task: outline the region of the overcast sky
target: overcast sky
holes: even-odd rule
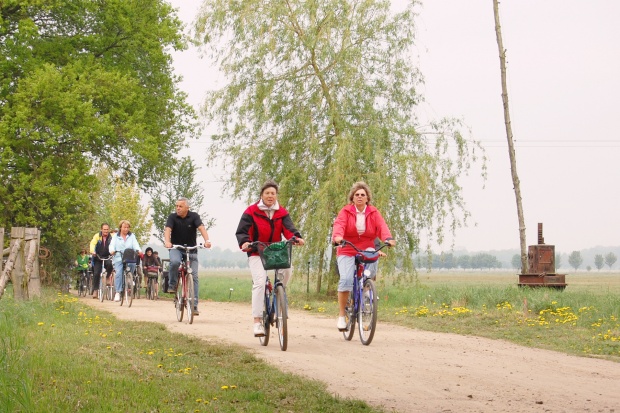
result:
[[[504,46],[507,51],[509,100],[528,245],[537,244],[537,224],[542,221],[545,242],[556,246],[556,252],[568,253],[596,246],[620,246],[620,135],[618,131],[620,87],[620,24],[620,2],[612,0],[520,0],[500,2],[500,13]],[[418,9],[416,50],[419,55],[417,62],[426,80],[422,91],[426,101],[417,114],[421,119],[451,117],[461,118],[470,129],[473,138],[482,142],[490,159],[487,182],[483,184],[476,169],[463,181],[465,201],[472,216],[469,227],[457,231],[455,247],[475,251],[519,248],[518,221],[504,126],[498,52],[494,28],[492,0],[443,0],[426,2]],[[216,220],[216,227],[209,231],[215,246],[236,249],[234,233],[245,204],[221,195],[220,171],[208,171],[204,165],[207,137],[193,144],[190,151],[202,169],[206,204],[201,208]],[[175,69],[184,79],[180,87],[189,94],[190,103],[199,107],[205,91],[216,86],[212,69],[206,60],[201,60],[195,50],[174,54]],[[171,0],[182,20],[189,24],[195,16],[201,0]]]

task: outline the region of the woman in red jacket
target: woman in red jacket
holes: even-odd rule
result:
[[[356,182],[352,187],[349,193],[349,199],[350,203],[341,209],[333,225],[332,241],[338,245],[343,239],[352,243],[359,249],[375,249],[375,239],[384,240],[394,247],[395,242],[384,219],[376,207],[371,205],[371,190],[365,182]],[[337,249],[337,263],[340,276],[338,288],[339,315],[336,327],[340,330],[346,329],[345,312],[345,306],[353,286],[353,279],[356,250],[350,246],[346,246]],[[376,262],[371,267],[372,277],[376,272]]]
[[[278,184],[270,180],[262,186],[259,201],[249,206],[244,212],[240,220],[236,233],[238,244],[242,250],[247,251],[248,246],[251,242],[258,241],[267,243],[280,242],[283,238],[288,239],[294,236],[297,238],[297,245],[303,245],[304,241],[300,233],[295,227],[286,209],[277,202]],[[261,322],[263,314],[264,291],[267,274],[263,267],[258,251],[248,251],[248,261],[253,280],[252,295],[252,313],[254,325],[253,330],[254,336],[261,337],[265,335],[264,327]],[[289,281],[291,269],[281,270],[284,274],[284,286]]]

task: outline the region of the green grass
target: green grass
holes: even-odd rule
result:
[[[240,347],[229,345],[211,345],[199,339],[171,333],[160,324],[122,321],[79,302],[75,297],[45,291],[44,297],[25,302],[15,302],[9,288],[0,302],[0,412],[62,412],[75,411],[102,412],[121,411],[144,412],[304,412],[308,411],[335,412],[378,412],[362,401],[337,399],[326,392],[324,384],[281,372],[261,361]]]

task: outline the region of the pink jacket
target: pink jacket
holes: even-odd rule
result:
[[[333,231],[332,238],[340,236],[346,240],[351,242],[360,249],[375,248],[374,242],[377,237],[382,241],[393,238],[386,223],[378,209],[371,205],[367,205],[365,212],[366,229],[364,233],[358,234],[356,226],[356,208],[352,203],[342,208],[337,217],[333,225]],[[337,248],[337,255],[354,256],[357,252],[350,246]]]

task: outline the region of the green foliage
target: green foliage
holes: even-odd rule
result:
[[[521,258],[520,254],[514,254],[511,261],[512,268],[519,269],[521,269]],[[557,260],[556,258],[556,262],[557,264]]]
[[[155,187],[151,195],[152,199],[151,204],[153,212],[151,216],[155,225],[155,233],[158,239],[163,243],[164,241],[164,229],[168,216],[175,211],[176,200],[180,197],[184,197],[190,200],[190,209],[195,212],[199,213],[204,224],[207,230],[213,226],[215,222],[213,218],[209,219],[207,214],[200,212],[204,199],[203,191],[196,181],[196,173],[197,169],[193,161],[190,157],[185,157],[178,161],[173,167],[172,171],[160,181],[157,187]]]
[[[373,190],[373,203],[381,210],[400,245],[384,264],[387,271],[397,263],[405,269],[412,267],[411,255],[420,249],[421,236],[443,243],[445,229],[452,231],[465,224],[467,216],[458,180],[478,158],[479,145],[462,136],[459,122],[451,120],[432,121],[426,129],[419,125],[414,113],[421,96],[416,92],[423,79],[413,63],[415,1],[399,14],[393,14],[387,1],[352,2],[335,0],[313,1],[258,1],[231,2],[221,0],[204,3],[194,28],[196,39],[219,65],[229,82],[225,87],[209,94],[204,104],[204,110],[210,123],[219,128],[210,150],[210,165],[221,163],[231,172],[224,188],[237,198],[256,199],[257,190],[266,178],[275,178],[281,185],[280,202],[287,207],[308,243],[297,256],[300,262],[312,261],[314,267],[326,270],[329,266],[326,250],[333,220],[340,209],[347,201],[346,196],[354,181],[365,180]]]
[[[572,251],[568,258],[569,265],[575,269],[576,270],[582,265],[583,261],[583,259],[580,252],[578,251]]]
[[[0,226],[34,226],[42,228],[42,244],[54,251],[53,259],[60,263],[72,256],[93,229],[90,223],[96,216],[90,193],[99,190],[93,172],[98,165],[106,165],[116,177],[148,189],[165,173],[183,141],[183,134],[196,135],[195,114],[177,87],[178,80],[172,72],[170,50],[185,48],[181,23],[167,2],[161,0],[55,1],[22,0],[0,2],[0,178]]]

